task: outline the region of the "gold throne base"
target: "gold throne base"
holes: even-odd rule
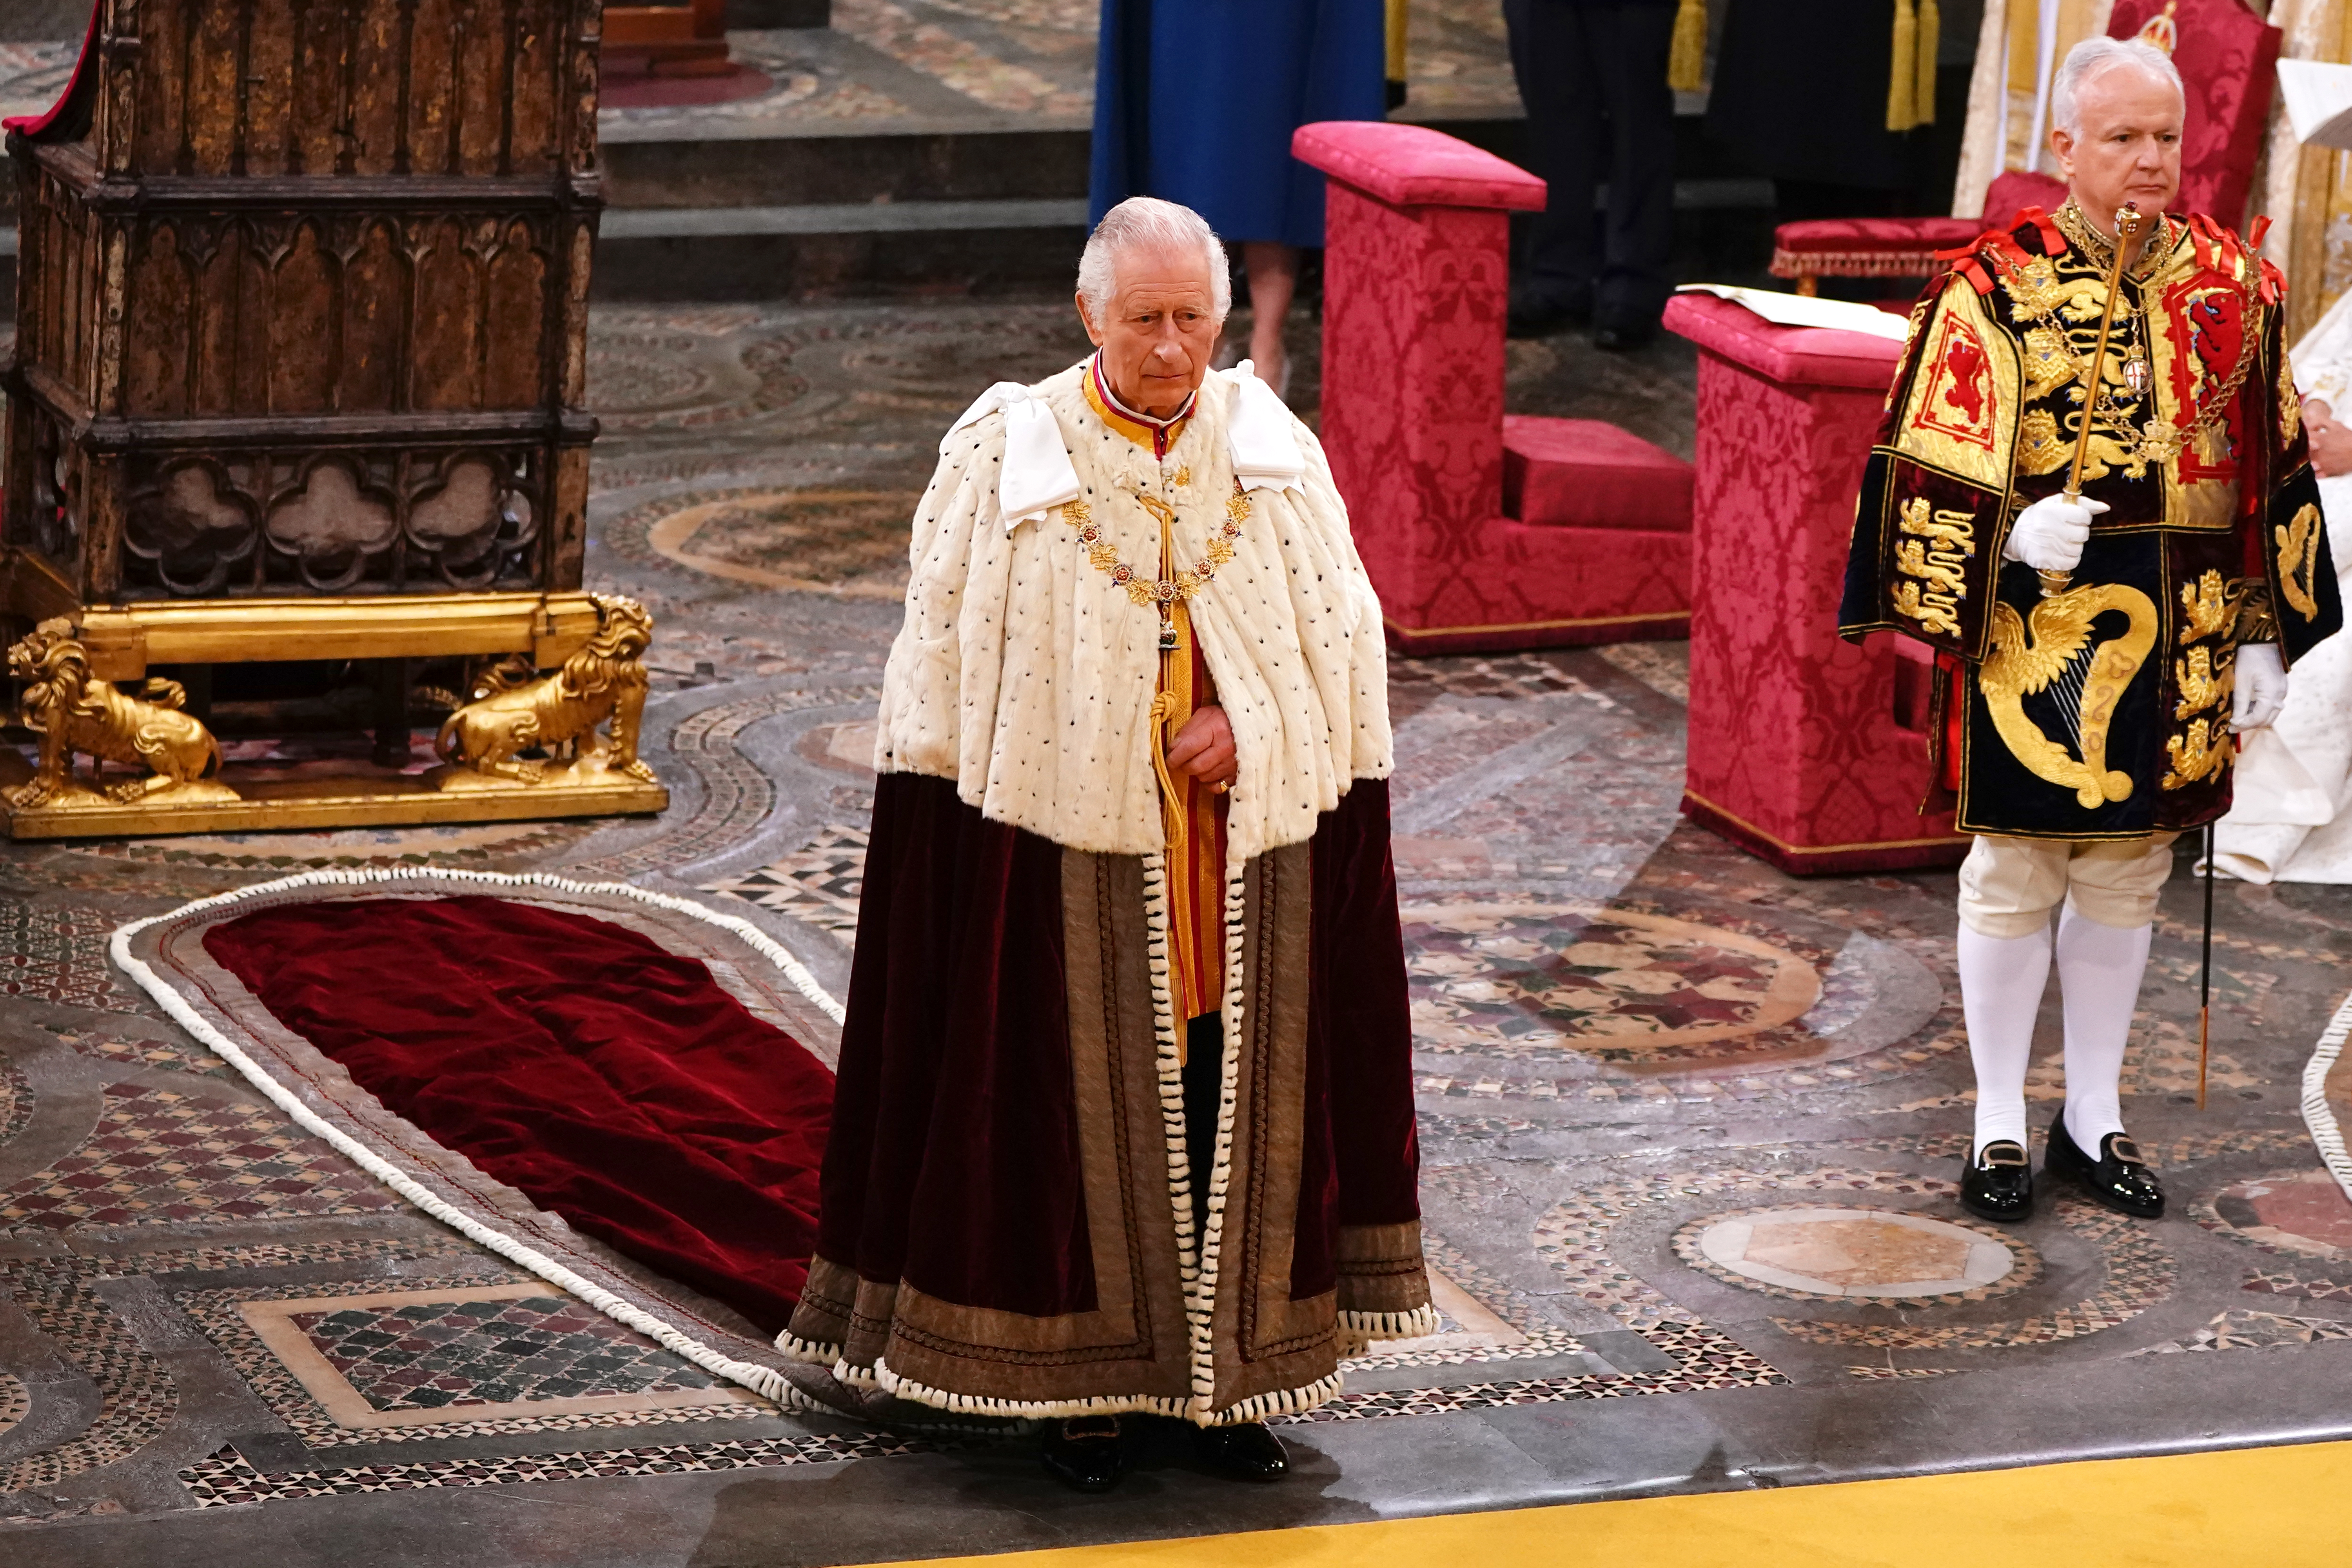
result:
[[[39,800],[18,801],[39,771],[15,749],[0,747],[0,836],[14,840],[334,829],[658,814],[669,805],[668,793],[635,757],[635,726],[646,682],[641,658],[652,623],[633,602],[581,593],[521,592],[402,597],[187,602],[68,610],[26,643],[36,654],[63,645],[87,690],[144,679],[151,665],[525,655],[536,669],[604,676],[605,701],[593,715],[555,689],[542,722],[570,721],[572,732],[549,737],[570,759],[538,762],[493,756],[478,767],[462,755],[419,774],[359,763],[308,763],[297,778],[283,765],[227,763],[184,784],[76,757]],[[512,711],[512,692],[464,705],[463,712]],[[634,693],[617,720],[608,687]],[[14,673],[20,683],[55,673],[30,666]],[[599,723],[629,730],[628,742],[599,734]],[[549,675],[528,685],[553,689],[561,678]],[[151,715],[181,721],[131,698]]]
[[[245,783],[233,766],[219,780],[239,795],[236,799],[174,798],[175,791],[136,801],[118,801],[91,792],[87,775],[77,775],[78,794],[26,809],[8,806],[0,797],[0,834],[17,841],[108,837],[149,837],[266,831],[313,831],[346,828],[650,815],[667,808],[669,793],[660,784],[618,774],[596,783],[546,782],[441,790],[425,775],[362,774]],[[0,750],[0,795],[30,782],[33,770],[14,750]]]

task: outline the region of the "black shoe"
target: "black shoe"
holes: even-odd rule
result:
[[[2100,1153],[2095,1162],[2081,1150],[2069,1133],[2063,1110],[2053,1124],[2045,1144],[2044,1170],[2053,1177],[2074,1181],[2103,1205],[2138,1218],[2161,1217],[2166,1203],[2160,1184],[2128,1135],[2118,1131],[2102,1137]]]
[[[1287,1471],[1286,1455],[1280,1441],[1264,1424],[1253,1424],[1194,1428],[1195,1455],[1205,1467],[1226,1479],[1268,1482],[1282,1478]]]
[[[1514,340],[1552,336],[1591,320],[1592,309],[1590,294],[1564,297],[1525,287],[1511,289],[1507,318],[1507,335]]]
[[[1069,1488],[1081,1492],[1098,1493],[1110,1491],[1128,1470],[1128,1457],[1118,1417],[1106,1415],[1076,1417],[1045,1423],[1041,1459],[1047,1471]]]
[[[1988,1143],[1982,1151],[1964,1161],[1958,1196],[1962,1206],[1976,1216],[1998,1223],[2018,1223],[2031,1216],[2033,1201],[2032,1169],[2026,1151],[2019,1142],[2004,1139]]]

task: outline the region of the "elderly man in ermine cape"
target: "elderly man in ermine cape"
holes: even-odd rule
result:
[[[914,521],[907,616],[889,658],[879,719],[876,805],[810,1283],[780,1345],[851,1383],[954,1411],[1045,1418],[1046,1468],[1081,1490],[1111,1487],[1126,1468],[1124,1418],[1149,1414],[1191,1423],[1202,1461],[1225,1475],[1271,1479],[1285,1459],[1263,1416],[1308,1409],[1338,1391],[1339,1359],[1367,1340],[1434,1330],[1420,1238],[1406,980],[1389,836],[1391,750],[1381,616],[1318,444],[1249,368],[1209,373],[1231,287],[1222,246],[1189,208],[1135,197],[1106,215],[1082,257],[1076,303],[1097,353],[1033,387],[999,383],[956,422]]]

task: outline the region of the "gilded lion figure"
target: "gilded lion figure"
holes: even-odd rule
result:
[[[184,797],[234,798],[233,791],[208,782],[220,769],[222,752],[205,724],[182,710],[186,698],[179,683],[156,678],[146,681],[141,697],[125,696],[112,683],[93,678],[89,654],[68,620],[53,618],[8,648],[9,677],[26,685],[20,707],[23,723],[41,735],[40,756],[34,778],[10,795],[10,805],[26,809],[73,796],[73,756],[79,752],[104,762],[146,766],[148,776],[112,786],[106,795],[119,802],[150,799],[172,791]]]
[[[530,784],[546,780],[546,763],[520,755],[529,750],[572,750],[572,771],[619,773],[651,783],[652,770],[637,758],[639,728],[649,679],[641,659],[650,643],[653,621],[642,605],[625,597],[595,595],[600,626],[588,642],[551,674],[519,680],[493,671],[489,691],[450,713],[438,733],[436,749],[448,766],[442,788],[499,778]],[[609,723],[608,739],[601,749],[593,745],[597,726]]]

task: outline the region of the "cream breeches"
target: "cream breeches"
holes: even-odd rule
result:
[[[2135,839],[2089,842],[1979,835],[1960,870],[1958,907],[1962,921],[1981,935],[2004,939],[2024,937],[2047,929],[2052,910],[2064,900],[2084,918],[2112,928],[2132,930],[2152,924],[2160,891],[2171,869],[2174,833],[2159,833]]]

